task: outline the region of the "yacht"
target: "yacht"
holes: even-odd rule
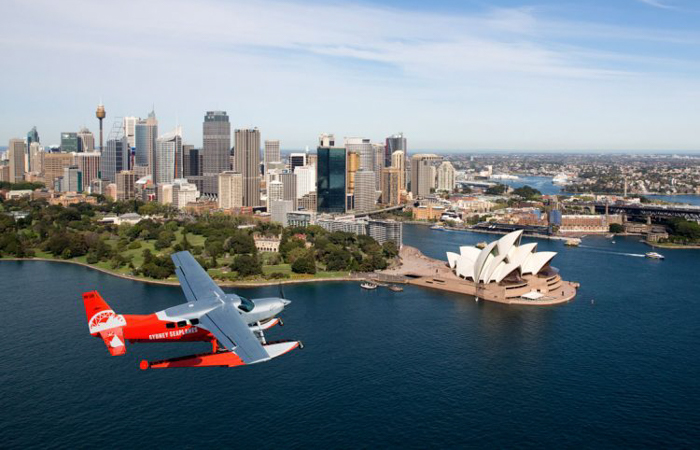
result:
[[[373,290],[377,288],[377,285],[373,283],[369,282],[363,282],[360,286],[361,288],[369,290]]]

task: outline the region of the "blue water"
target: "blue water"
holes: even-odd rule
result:
[[[662,251],[668,258],[660,262],[636,256],[650,249],[633,238],[585,238],[581,248],[567,248],[559,241],[538,240],[539,249],[560,251],[554,262],[566,279],[582,282],[580,294],[572,303],[550,308],[511,307],[408,286],[403,293],[361,290],[357,284],[343,282],[284,287],[292,303],[284,313],[286,326],[270,332],[271,339],[292,338],[303,340],[307,347],[264,364],[230,369],[139,370],[137,362],[206,350],[206,344],[133,344],[124,357],[110,357],[102,341],[89,337],[80,292],[97,288],[118,313],[149,313],[185,300],[177,287],[152,286],[116,278],[77,266],[42,262],[0,262],[0,316],[4,320],[0,342],[0,432],[3,448],[46,447],[142,447],[156,445],[283,448],[454,447],[696,447],[700,437],[700,328],[700,302],[696,281],[700,251]],[[441,232],[418,226],[405,227],[405,241],[438,258],[461,245],[492,239],[496,236],[459,232]],[[278,293],[276,288],[241,290],[251,297]]]
[[[545,195],[566,195],[566,193],[562,192],[561,187],[552,183],[552,177],[532,176],[528,176],[526,177],[521,177],[516,180],[496,180],[498,183],[505,184],[514,188],[518,188],[527,185],[538,190]]]
[[[686,195],[646,195],[650,198],[671,202],[700,206],[700,195],[695,195],[690,194]]]

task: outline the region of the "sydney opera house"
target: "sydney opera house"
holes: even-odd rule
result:
[[[447,265],[437,269],[429,276],[422,276],[411,281],[414,284],[470,295],[482,299],[511,304],[550,305],[568,301],[575,297],[578,284],[562,280],[558,270],[550,264],[557,252],[537,252],[537,243],[521,244],[522,231],[514,231],[488,244],[482,249],[470,246],[459,247],[459,253],[447,252]]]

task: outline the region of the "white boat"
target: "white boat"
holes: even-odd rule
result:
[[[566,246],[577,247],[581,244],[581,239],[575,238],[570,238],[565,241],[565,244]]]
[[[561,173],[552,178],[552,182],[553,184],[558,185],[565,185],[570,183],[570,179],[568,175],[564,173]]]
[[[361,288],[369,290],[373,290],[377,288],[377,285],[373,283],[369,282],[363,282],[360,286]]]
[[[657,259],[661,260],[666,258],[662,255],[656,252],[648,252],[644,255],[648,258],[653,259]]]
[[[434,225],[430,227],[430,229],[435,230],[445,230],[445,227],[442,225]]]

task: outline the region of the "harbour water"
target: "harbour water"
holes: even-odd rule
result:
[[[631,238],[585,238],[580,248],[566,248],[560,241],[537,240],[539,249],[559,251],[554,263],[565,278],[583,284],[575,301],[553,308],[531,308],[495,304],[409,286],[399,294],[383,288],[365,292],[358,284],[342,282],[286,286],[283,291],[293,302],[283,314],[287,326],[270,331],[270,339],[300,338],[307,347],[261,365],[229,369],[138,370],[138,362],[207,350],[206,344],[130,344],[124,357],[110,357],[102,341],[89,336],[80,293],[97,288],[117,312],[150,313],[185,300],[178,287],[153,286],[117,278],[77,266],[43,262],[0,262],[0,316],[4,320],[0,342],[0,429],[4,448],[35,447],[108,447],[183,446],[315,448],[400,447],[417,448],[470,446],[511,447],[695,447],[700,439],[700,327],[700,300],[696,281],[700,250],[663,251],[665,262],[640,257],[650,248]],[[497,237],[463,232],[436,231],[420,226],[405,226],[405,241],[433,257],[444,258],[444,251]],[[278,294],[273,287],[241,290],[248,297]]]

